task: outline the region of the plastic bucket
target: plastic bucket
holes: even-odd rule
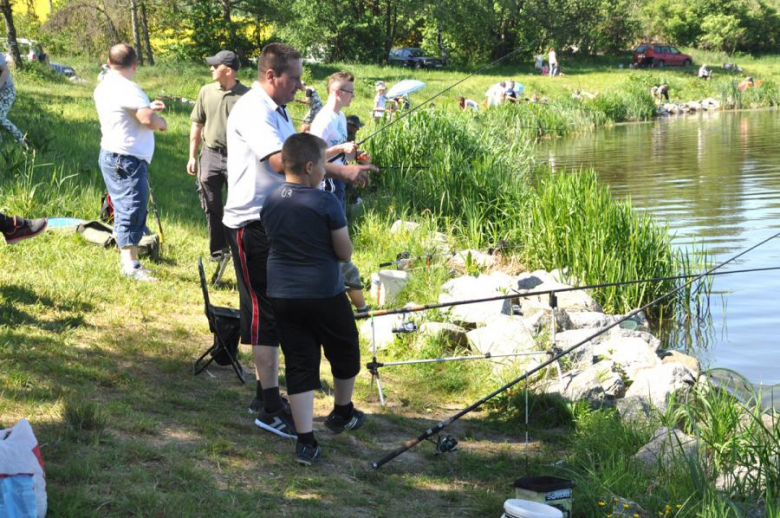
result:
[[[576,485],[573,481],[553,476],[539,476],[535,477],[523,477],[516,480],[514,484],[516,497],[534,502],[540,502],[554,507],[562,512],[564,517],[567,518],[571,516],[572,502],[572,493],[573,489]]]
[[[560,510],[548,505],[532,501],[519,499],[507,499],[504,504],[504,517],[509,518],[560,518],[564,515]]]
[[[410,276],[408,272],[396,270],[380,270],[378,276],[381,286],[378,299],[378,305],[384,305],[393,303],[408,281]]]

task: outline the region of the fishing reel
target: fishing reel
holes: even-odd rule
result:
[[[400,340],[401,334],[405,334],[412,333],[418,330],[418,326],[417,326],[416,322],[410,321],[405,321],[397,328],[392,329],[392,332],[396,334],[396,335]]]
[[[436,440],[428,439],[435,447],[434,454],[438,455],[458,451],[457,447],[458,443],[457,439],[453,436],[449,435],[442,437],[441,435],[437,435]]]

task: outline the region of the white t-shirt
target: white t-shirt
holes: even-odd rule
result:
[[[266,197],[285,181],[284,174],[277,173],[269,164],[268,157],[282,150],[283,145],[287,138],[296,132],[288,113],[274,102],[259,83],[255,82],[250,90],[237,101],[228,117],[226,134],[228,151],[227,164],[228,195],[224,209],[223,224],[229,228],[241,228],[250,222],[260,220],[260,212]]]
[[[486,96],[488,100],[488,106],[498,106],[503,99],[505,92],[506,88],[501,86],[499,82],[493,86],[486,92]]]
[[[93,94],[100,122],[102,135],[101,148],[107,151],[124,155],[133,156],[151,163],[155,145],[154,132],[139,122],[134,113],[139,109],[151,107],[149,98],[137,84],[124,77],[117,72],[112,70],[107,73],[103,81],[98,84]]]
[[[386,107],[386,96],[383,94],[377,94],[375,97],[374,102],[376,110],[372,113],[374,117],[381,117],[383,114]]]
[[[11,86],[14,84],[10,70],[4,54],[0,51],[0,66],[5,67],[8,71],[6,81],[3,85],[0,85],[0,88],[4,88],[7,86]]]
[[[555,51],[550,51],[548,55],[548,61],[551,67],[558,64],[557,60],[557,56]]]
[[[336,112],[326,106],[321,109],[315,118],[310,129],[310,133],[323,139],[329,148],[342,143],[347,142],[348,135],[346,117],[342,111]],[[326,178],[320,183],[320,188],[331,192],[335,192],[335,186],[332,178]],[[333,162],[337,164],[347,164],[346,160],[343,156]]]
[[[474,110],[474,111],[478,111],[479,109],[479,104],[475,101],[470,99],[466,99],[464,104],[466,108],[470,108]]]

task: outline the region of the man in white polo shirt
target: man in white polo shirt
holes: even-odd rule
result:
[[[164,104],[159,101],[152,102],[138,85],[132,81],[137,70],[137,54],[131,46],[121,43],[110,48],[108,63],[109,70],[94,91],[94,98],[100,122],[102,135],[99,163],[108,191],[114,206],[115,235],[120,252],[123,274],[129,278],[140,281],[152,281],[157,280],[138,262],[138,246],[146,227],[148,187],[148,167],[152,159],[155,144],[154,131],[165,131],[167,127],[166,120],[153,112],[164,109]]]
[[[285,140],[296,132],[285,107],[303,87],[301,79],[303,72],[301,56],[295,49],[286,44],[274,43],[264,47],[258,60],[258,80],[249,92],[239,99],[230,114],[227,125],[228,168],[228,195],[224,210],[223,223],[227,229],[239,286],[242,343],[252,344],[257,381],[256,395],[250,407],[250,412],[259,414],[254,424],[281,437],[295,437],[295,429],[288,405],[281,399],[278,383],[279,341],[272,310],[266,293],[269,244],[259,215],[265,198],[284,182],[281,152]],[[373,166],[329,164],[326,170],[330,175],[351,183],[367,184],[369,172],[378,170]]]

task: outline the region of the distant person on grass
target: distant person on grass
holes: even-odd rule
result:
[[[10,217],[0,212],[0,229],[7,244],[14,244],[19,241],[37,236],[47,228],[48,222],[46,218],[28,220],[17,216]]]
[[[549,73],[549,77],[553,77],[559,74],[559,65],[556,52],[554,48],[550,46],[548,53]]]
[[[329,147],[325,156],[334,163],[346,165],[348,161],[356,159],[357,146],[354,141],[348,141],[347,120],[342,108],[349,107],[354,97],[354,76],[347,72],[338,72],[331,75],[328,81],[328,100],[313,122],[311,129],[311,134],[323,139]],[[357,267],[350,261],[340,263],[341,271],[349,298],[360,313],[368,310],[364,297],[362,281]],[[346,218],[346,183],[336,178],[325,179],[321,187],[335,196],[343,210]]]
[[[0,126],[12,135],[18,144],[22,145],[24,148],[28,148],[29,144],[27,140],[21,132],[7,117],[8,114],[16,98],[16,91],[13,79],[7,62],[4,54],[0,51]],[[0,142],[2,142],[2,137],[0,134]]]
[[[258,60],[258,80],[246,95],[239,100],[228,118],[227,133],[228,151],[228,195],[224,210],[223,222],[226,227],[237,276],[240,299],[241,342],[252,345],[257,381],[256,395],[250,406],[250,412],[259,414],[255,422],[258,427],[283,437],[295,437],[295,427],[290,414],[280,395],[278,375],[279,355],[279,341],[274,314],[267,295],[268,280],[267,267],[269,244],[261,219],[261,210],[266,199],[284,180],[281,153],[284,142],[296,132],[285,106],[294,100],[296,93],[302,89],[302,60],[300,54],[289,45],[273,43],[264,47]],[[344,181],[367,184],[369,170],[377,170],[372,166],[339,166],[331,164],[326,168],[330,174]]]
[[[479,111],[479,104],[475,101],[461,96],[457,98],[458,100],[459,106],[461,110],[469,109],[475,111]]]
[[[227,142],[226,133],[228,116],[239,98],[250,89],[238,81],[237,74],[240,68],[239,57],[232,51],[224,50],[205,60],[210,66],[213,82],[201,88],[191,115],[191,125],[189,141],[189,159],[186,167],[188,175],[197,176],[199,197],[207,218],[210,253],[212,260],[218,261],[230,251],[225,229],[222,222],[223,214],[222,192],[227,183]],[[204,145],[198,161],[198,155],[202,142]]]
[[[153,156],[155,145],[154,131],[164,131],[168,128],[165,120],[154,112],[166,108],[161,101],[150,102],[148,97],[138,85],[132,81],[137,70],[137,55],[132,46],[122,43],[111,47],[108,60],[109,70],[94,91],[94,98],[100,122],[102,135],[99,165],[114,207],[115,234],[120,251],[122,273],[129,278],[139,281],[153,281],[157,279],[138,262],[138,245],[146,230],[148,187],[148,168]]]
[[[376,91],[376,95],[374,99],[374,108],[372,114],[375,120],[375,123],[379,123],[381,118],[383,117],[386,111],[387,102],[386,93],[386,84],[382,81],[378,81],[375,86]]]
[[[321,456],[321,450],[313,434],[314,391],[321,389],[320,374],[321,347],[329,361],[333,375],[334,405],[324,424],[334,433],[359,429],[367,416],[353,406],[352,399],[355,379],[360,370],[359,338],[352,310],[343,289],[344,283],[340,262],[349,262],[353,251],[342,206],[335,197],[318,189],[325,175],[326,142],[310,134],[298,134],[287,138],[282,151],[286,182],[269,197],[263,207],[261,216],[270,244],[268,264],[268,294],[274,309],[282,349],[285,355],[286,380],[297,436],[295,461],[309,466]]]
[[[309,109],[304,116],[303,123],[300,128],[300,132],[309,132],[313,121],[323,106],[322,102],[316,90],[312,87],[304,83],[305,93],[303,100],[296,100],[296,101],[307,105]]]

